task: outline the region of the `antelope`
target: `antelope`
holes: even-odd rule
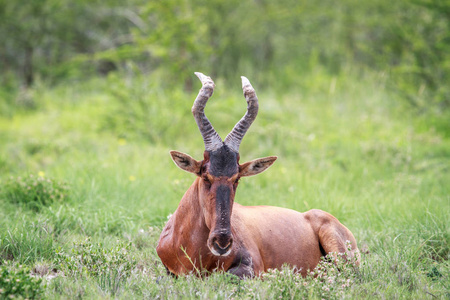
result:
[[[173,161],[180,168],[197,176],[193,183],[183,196],[177,209],[169,219],[161,233],[156,251],[168,273],[177,276],[201,270],[208,274],[213,271],[225,271],[242,278],[250,278],[261,275],[271,269],[279,269],[285,264],[295,268],[304,276],[318,265],[321,257],[331,253],[335,257],[340,253],[355,260],[359,265],[359,251],[353,234],[332,215],[321,210],[315,209],[302,213],[290,209],[270,206],[242,206],[234,201],[236,192],[240,178],[259,174],[271,166],[278,157],[272,156],[257,159],[241,164],[239,162],[239,149],[241,141],[257,115],[259,105],[255,91],[247,78],[242,76],[242,86],[247,105],[247,112],[223,141],[213,127],[203,111],[207,102],[213,93],[215,85],[210,77],[196,72],[196,76],[201,80],[202,86],[192,108],[192,112],[203,139],[205,147],[203,160],[199,161],[186,154],[176,151],[170,152]]]

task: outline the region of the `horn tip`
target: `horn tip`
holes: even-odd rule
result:
[[[242,83],[242,87],[246,86],[247,85],[251,85],[249,80],[245,76],[241,76]]]
[[[199,72],[194,72],[194,73],[200,80],[202,77],[206,77],[205,76],[203,73]]]
[[[211,83],[212,85],[212,87],[214,87],[214,83],[210,77],[200,72],[194,72],[194,73],[202,83],[204,86],[207,83]]]
[[[204,74],[200,72],[194,72],[194,73],[202,83],[206,80],[209,79],[207,78],[209,77]]]

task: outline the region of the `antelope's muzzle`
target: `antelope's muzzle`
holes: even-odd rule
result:
[[[217,256],[226,256],[230,253],[232,248],[233,240],[231,233],[227,232],[224,232],[220,233],[215,233],[211,234],[209,239],[208,240],[208,246],[213,254]]]
[[[216,213],[214,222],[215,226],[212,229],[208,241],[208,246],[213,254],[219,256],[224,256],[228,255],[231,251],[233,240],[231,232],[231,214],[232,206],[231,191],[229,186],[225,185],[218,185],[216,192]]]

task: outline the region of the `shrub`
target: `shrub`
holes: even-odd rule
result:
[[[118,241],[116,245],[109,249],[104,248],[101,242],[95,245],[91,242],[91,238],[87,238],[84,242],[75,243],[69,253],[66,253],[61,247],[56,250],[56,257],[55,262],[59,269],[68,275],[75,277],[95,278],[98,282],[99,286],[105,291],[110,291],[113,295],[117,292],[120,285],[131,273],[135,269],[137,262],[135,258],[130,255],[131,246],[131,242],[126,244],[122,242]]]
[[[335,258],[333,252],[322,258],[320,262],[313,271],[309,271],[306,277],[302,277],[298,270],[287,266],[279,270],[274,269],[262,275],[264,279],[267,283],[271,294],[271,298],[289,299],[298,298],[310,298],[327,299],[340,298],[344,297],[346,293],[358,280],[359,274],[358,267],[356,267],[356,258],[347,259],[346,254],[337,254]]]
[[[26,206],[27,207],[36,211],[40,210],[44,206],[49,206],[56,202],[61,202],[67,199],[69,194],[69,188],[67,184],[50,178],[44,178],[44,176],[36,176],[32,174],[22,177],[10,177],[2,187],[2,196],[12,203]]]
[[[41,278],[36,278],[31,276],[30,270],[20,265],[18,266],[8,266],[6,262],[4,262],[4,266],[0,266],[0,299],[12,298],[17,298],[34,299],[39,298],[43,291],[42,280]]]

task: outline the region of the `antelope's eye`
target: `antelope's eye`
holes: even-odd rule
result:
[[[210,185],[211,183],[207,176],[203,176],[203,178],[202,176],[203,180],[205,183]]]

